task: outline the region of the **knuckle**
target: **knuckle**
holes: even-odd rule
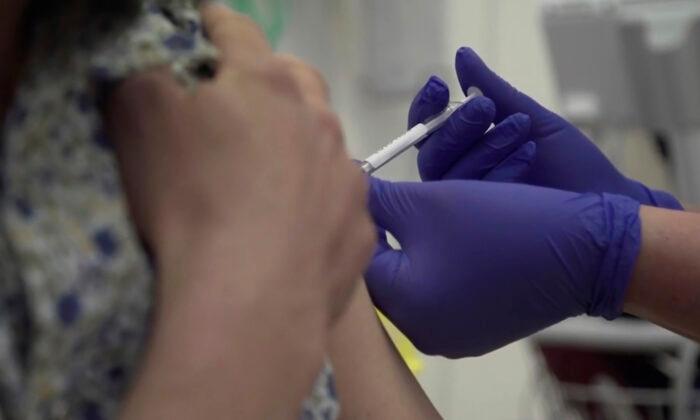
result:
[[[319,91],[323,93],[326,97],[329,96],[330,89],[324,77],[319,69],[294,56],[286,54],[278,54],[277,57],[283,63],[298,72],[299,76],[314,83]]]
[[[259,27],[255,21],[249,16],[238,12],[233,12],[234,17],[237,21],[236,20],[236,24],[243,29],[259,29]]]
[[[266,40],[266,36],[263,30],[257,22],[250,17],[250,16],[234,12],[237,17],[238,22],[236,22],[236,25],[239,25],[240,29],[244,30],[248,33],[252,35],[257,37],[262,40]]]
[[[275,58],[281,66],[288,68],[299,79],[300,83],[308,88],[307,95],[316,95],[320,96],[326,101],[330,96],[330,88],[322,74],[317,68],[292,55],[286,54],[276,54]]]
[[[254,20],[245,14],[239,13],[226,6],[221,4],[211,3],[206,8],[203,13],[206,29],[210,35],[218,34],[223,35],[232,34],[236,31],[257,31],[264,37],[263,32]]]
[[[328,86],[325,78],[322,74],[320,70],[314,66],[307,64],[303,64],[302,69],[310,75],[314,79],[323,87],[328,91]]]
[[[160,70],[152,70],[138,73],[127,79],[120,85],[120,91],[129,93],[138,92],[159,95],[165,93],[167,82],[167,74]]]
[[[222,4],[214,2],[207,2],[201,9],[200,11],[206,26],[208,30],[212,29],[217,26],[221,24],[222,21],[230,20],[234,12],[228,7]]]
[[[290,54],[282,53],[278,53],[274,56],[280,63],[288,67],[294,68],[302,73],[306,74],[311,75],[320,79],[323,79],[319,70],[318,69],[299,58]]]
[[[288,67],[295,67],[301,65],[301,60],[291,55],[282,53],[275,54],[273,59],[277,62],[279,66]]]
[[[317,110],[317,120],[320,127],[331,139],[334,144],[343,144],[344,135],[343,133],[342,124],[338,116],[328,108],[324,106],[324,108]]]
[[[177,86],[169,72],[162,69],[155,69],[133,75],[118,85],[110,97],[110,103],[118,108],[125,108],[133,111],[146,108],[155,108],[167,102],[174,102],[179,91]]]
[[[326,97],[330,97],[330,88],[325,78],[322,74],[320,70],[312,66],[306,65],[305,68],[306,70],[319,86],[321,90]]]
[[[291,71],[287,67],[278,65],[274,59],[264,64],[259,70],[262,77],[276,89],[278,93],[295,99],[300,101],[303,97],[303,91],[302,87]]]
[[[207,32],[210,38],[217,39],[224,39],[234,34],[234,29],[238,23],[236,22],[237,18],[231,15],[235,13],[230,11],[226,12],[218,12],[214,14],[211,14],[205,23]]]

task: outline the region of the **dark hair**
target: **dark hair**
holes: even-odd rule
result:
[[[117,27],[137,15],[142,5],[142,0],[28,0],[23,16],[22,31],[23,44],[28,48],[37,48],[48,51],[61,47],[73,44],[85,45],[93,43],[102,35]]]

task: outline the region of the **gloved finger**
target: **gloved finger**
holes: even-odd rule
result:
[[[421,148],[418,157],[418,166],[421,177],[424,181],[436,180],[441,179],[444,175],[462,155],[481,139],[493,121],[496,111],[494,103],[487,97],[477,97],[456,111],[447,121],[444,126],[430,137]]]
[[[442,179],[481,179],[509,156],[518,148],[530,139],[530,118],[524,114],[516,114],[507,118],[484,136],[483,140],[470,149],[462,158],[455,163]]]
[[[385,230],[378,226],[376,226],[378,242],[377,240],[377,246],[374,254],[375,256],[384,252],[389,251],[394,249],[391,246],[388,241],[387,235]]]
[[[496,121],[499,122],[511,115],[517,113],[525,113],[531,117],[533,125],[533,130],[547,130],[546,122],[555,115],[532,99],[518,90],[491,70],[471,48],[462,47],[458,51],[456,57],[456,68],[459,81],[462,88],[465,92],[471,87],[478,87],[484,95],[492,99],[495,103],[497,108]]]
[[[529,172],[532,165],[536,157],[536,144],[533,140],[524,144],[485,176],[483,180],[495,182],[517,182],[522,181]]]
[[[370,296],[375,306],[391,319],[398,314],[400,306],[405,299],[401,296],[407,291],[407,278],[410,268],[409,261],[406,255],[402,251],[390,249],[375,254],[370,264],[365,273],[365,279]]]
[[[428,119],[442,112],[448,106],[450,95],[449,88],[445,82],[436,76],[431,76],[424,86],[415,97],[411,105],[408,116],[408,127],[409,129],[420,123],[424,122]]]
[[[409,261],[406,255],[401,251],[393,249],[388,242],[386,231],[377,225],[378,243],[375,252],[364,276],[369,292],[375,306],[390,318],[398,314],[400,305],[403,300],[401,296],[405,292],[410,268]]]
[[[382,180],[378,178],[370,177],[369,204],[369,210],[375,222],[380,229],[387,230],[392,233],[397,240],[401,243],[405,215],[404,213],[405,207],[403,206],[410,198],[404,196],[404,192],[399,189],[391,182]]]

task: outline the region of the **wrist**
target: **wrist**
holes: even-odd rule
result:
[[[281,333],[283,338],[286,331],[296,329],[305,333],[287,336],[286,340],[313,343],[323,341],[315,338],[325,333],[327,311],[319,291],[297,290],[291,286],[299,275],[279,261],[261,260],[267,256],[251,249],[251,240],[242,240],[240,234],[228,229],[202,229],[180,237],[181,242],[166,246],[158,262],[158,272],[159,282],[157,315],[163,320],[177,319],[178,330],[187,322],[195,332],[198,326],[207,325],[206,329],[199,328],[198,334],[209,335],[209,331],[230,329],[253,333],[258,327],[268,329],[271,334]],[[214,334],[211,339],[221,339],[232,334]],[[299,282],[298,289],[302,289],[305,283]],[[216,343],[210,343],[211,348],[217,348]]]
[[[637,187],[641,191],[639,195],[641,197],[637,200],[643,205],[672,210],[682,210],[684,209],[681,203],[672,195],[666,192],[659,190],[654,190],[635,180],[628,180]]]
[[[625,311],[685,335],[696,340],[700,340],[700,333],[698,327],[700,323],[700,291],[697,280],[700,272],[700,260],[697,256],[700,249],[700,216],[694,213],[671,211],[649,207],[643,207],[641,213],[643,225],[643,240],[641,252],[635,268],[635,272],[625,297]]]
[[[640,204],[633,199],[623,196],[608,194],[601,194],[601,200],[602,208],[601,217],[598,222],[599,226],[605,233],[598,238],[605,247],[605,251],[600,266],[599,273],[593,285],[592,300],[587,313],[592,316],[601,316],[609,320],[614,319],[622,315],[625,295],[632,277],[635,265],[638,258],[641,246],[641,235]]]
[[[243,418],[268,416],[239,411],[234,405],[242,405],[233,396],[256,394],[243,405],[252,407],[296,409],[310,386],[321,365],[326,348],[326,309],[320,305],[321,299],[302,299],[303,293],[284,292],[289,288],[275,287],[292,281],[295,275],[274,268],[274,262],[259,262],[247,255],[239,238],[228,229],[191,231],[179,237],[182,242],[165,244],[158,256],[158,288],[153,330],[141,377],[134,390],[135,395],[169,395],[162,407],[168,411],[185,405],[207,410],[220,408]],[[277,406],[271,407],[263,395],[275,395]],[[268,267],[264,271],[255,269],[261,266]]]
[[[650,190],[650,194],[652,195],[655,207],[672,210],[678,210],[683,211],[684,209],[683,205],[672,195],[663,191],[655,190]]]

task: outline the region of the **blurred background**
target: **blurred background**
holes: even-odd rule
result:
[[[623,172],[651,186],[672,191],[688,203],[700,203],[700,175],[691,163],[700,159],[700,0],[231,0],[236,6],[258,18],[279,50],[297,55],[318,67],[331,85],[334,106],[343,121],[351,155],[362,159],[405,130],[407,110],[415,92],[434,73],[451,83],[453,99],[463,97],[453,71],[453,55],[460,46],[472,46],[498,73],[548,107],[558,111],[588,132]],[[640,420],[700,418],[696,388],[697,346],[667,331],[631,318],[608,324],[581,318],[557,326],[537,336],[478,359],[453,361],[416,355],[403,343],[401,347],[425,389],[444,417],[451,419],[605,419]],[[414,152],[388,165],[379,175],[393,180],[418,180]]]

